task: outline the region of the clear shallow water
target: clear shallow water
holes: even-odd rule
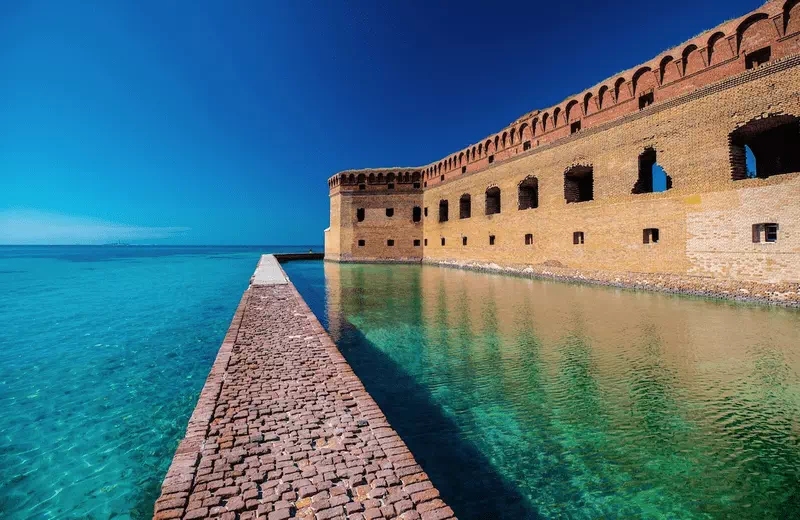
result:
[[[238,303],[262,252],[308,251],[309,247],[256,247],[0,247],[0,513],[1,519],[149,519],[163,478]]]
[[[798,311],[476,273],[427,266],[325,265],[321,262],[291,262],[284,268],[336,341],[341,351],[461,519],[562,518],[779,519],[800,518],[800,315]]]

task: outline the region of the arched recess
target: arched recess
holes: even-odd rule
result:
[[[635,96],[653,89],[657,86],[656,79],[650,67],[645,66],[637,70],[633,77],[633,88]]]
[[[348,180],[350,185],[355,185],[356,183],[356,178],[354,174],[350,174]]]
[[[357,184],[364,184],[366,180],[366,176],[363,174],[359,174],[357,178]]]
[[[593,188],[593,167],[586,165],[576,165],[567,169],[564,174],[564,195],[566,203],[576,203],[589,201],[593,200],[594,191]]]
[[[606,108],[612,104],[610,89],[605,85],[599,88],[598,95],[598,104],[600,110]]]
[[[697,46],[693,44],[686,46],[682,53],[683,67],[683,77],[701,70],[705,67],[700,53]]]
[[[459,200],[459,218],[462,219],[471,218],[471,196],[468,194],[462,194]]]
[[[549,115],[550,114],[546,113],[542,116],[541,124],[541,128],[543,133],[549,130]]]
[[[368,183],[371,184],[375,184],[376,178],[374,173],[370,173],[368,177]]]
[[[492,143],[491,139],[490,139],[486,141],[485,146],[485,153],[487,156],[492,154],[495,151],[492,147]]]
[[[800,0],[788,0],[784,5],[783,11],[784,13],[784,34],[787,35],[793,34],[800,31]]]
[[[494,139],[494,147],[493,149],[495,152],[499,150],[500,138],[499,134],[498,136],[497,134]]]
[[[725,39],[724,33],[720,32],[715,32],[709,39],[707,46],[707,53],[709,64],[709,66],[725,61],[733,56],[732,52],[728,43]]]
[[[411,181],[414,182],[418,182],[420,179],[420,172],[414,171],[411,176]]]
[[[519,183],[518,188],[518,209],[522,210],[538,208],[538,179],[534,176],[528,176]]]
[[[631,98],[630,92],[625,84],[626,80],[624,78],[620,78],[616,80],[614,88],[614,95],[617,103],[624,101]]]
[[[589,115],[596,112],[596,106],[593,100],[593,94],[590,92],[584,96],[583,103],[583,111],[585,115]]]
[[[552,126],[553,128],[557,128],[562,121],[560,120],[561,110],[561,109],[562,108],[558,107],[554,109],[552,121]]]
[[[530,139],[530,131],[529,127],[527,123],[524,123],[520,126],[519,131],[519,142],[523,142]]]
[[[462,165],[464,158],[465,155],[464,152],[461,152],[459,155],[458,162],[460,167]]]
[[[568,123],[579,120],[581,116],[578,100],[571,100],[567,105],[565,109],[565,121]]]
[[[680,78],[679,72],[675,65],[674,59],[670,54],[662,58],[659,64],[659,80],[662,85],[670,83]]]
[[[478,156],[478,157],[482,157],[483,155],[483,145],[482,143],[477,146]]]
[[[395,180],[395,175],[393,172],[389,172],[386,177],[386,182],[389,183],[393,183]]]
[[[532,119],[531,128],[531,137],[533,137],[542,132],[540,125],[539,119],[540,118],[536,117]]]
[[[472,148],[472,159],[473,161],[477,159],[476,151],[476,147],[474,145]]]
[[[471,154],[471,150],[469,149],[467,149],[466,154],[466,160],[468,164],[470,161]]]
[[[485,195],[485,214],[488,215],[499,214],[501,211],[501,192],[499,187],[494,186],[487,189]]]
[[[739,54],[746,54],[761,49],[770,45],[775,36],[775,30],[769,20],[767,15],[763,13],[756,13],[745,20],[737,27],[737,46]]]
[[[501,143],[502,149],[505,149],[507,147],[508,143],[508,132],[504,132],[502,135],[501,139]]]

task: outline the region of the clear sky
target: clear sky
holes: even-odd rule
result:
[[[86,243],[122,240],[138,243],[217,244],[321,244],[328,221],[327,177],[348,168],[425,165],[498,130],[529,110],[550,106],[705,30],[759,6],[762,0],[566,2],[347,1],[147,1],[47,2],[33,0],[0,2],[0,243]]]

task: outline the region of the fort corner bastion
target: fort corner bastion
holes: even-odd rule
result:
[[[554,106],[529,112],[497,132],[426,166],[343,171],[330,178],[330,226],[325,232],[325,260],[344,262],[420,262],[502,270],[679,291],[751,296],[770,301],[797,303],[800,284],[800,0],[771,0],[753,12],[729,21]],[[747,155],[755,158],[755,168],[748,166]]]

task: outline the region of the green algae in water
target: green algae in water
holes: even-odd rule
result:
[[[800,313],[791,310],[510,277],[425,266],[346,265],[300,262],[284,266],[290,277],[337,342],[344,355],[460,518],[571,518],[780,519],[800,517]]]

